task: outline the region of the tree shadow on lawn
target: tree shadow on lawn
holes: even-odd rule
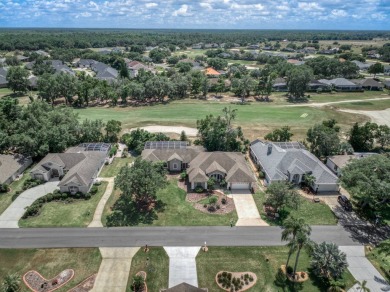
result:
[[[121,202],[118,200],[113,207],[113,212],[107,216],[107,227],[122,226],[136,226],[140,224],[152,224],[154,220],[158,219],[157,212],[164,212],[166,204],[160,200],[156,200],[154,208],[149,211],[145,212],[140,212],[137,207],[135,202],[131,201],[126,203]]]

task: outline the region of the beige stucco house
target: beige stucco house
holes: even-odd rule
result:
[[[0,154],[0,184],[9,184],[13,182],[16,178],[18,175],[22,174],[25,169],[32,164],[32,160],[31,157],[27,157],[19,154],[11,155],[6,155]]]
[[[110,145],[102,143],[97,143],[95,144],[81,144],[77,147],[70,148],[64,153],[50,153],[44,158],[32,169],[30,173],[33,178],[45,181],[60,179],[59,187],[61,192],[66,192],[75,193],[79,192],[84,193],[88,193],[96,178],[107,158]]]

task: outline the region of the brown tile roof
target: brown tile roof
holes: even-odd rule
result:
[[[213,68],[212,67],[208,67],[207,69],[206,67],[206,75],[214,75],[212,76],[219,75],[217,76],[221,75],[221,73],[217,71]]]

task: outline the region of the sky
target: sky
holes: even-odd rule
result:
[[[322,0],[318,1],[272,0],[202,0],[198,1],[172,0],[162,1],[152,0],[8,0],[0,0],[0,27],[53,27],[76,28],[153,28],[202,29],[310,29],[365,30],[390,30],[390,0]]]

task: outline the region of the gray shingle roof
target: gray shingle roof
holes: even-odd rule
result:
[[[169,161],[170,158],[175,154],[181,158],[180,160],[184,163],[188,163],[194,159],[200,152],[204,151],[203,147],[189,146],[189,147],[182,149],[147,149],[143,150],[141,155],[143,159],[150,161],[156,162],[157,161]]]
[[[5,182],[11,177],[21,168],[27,163],[28,158],[22,155],[4,155],[0,154],[0,184],[4,183]]]
[[[295,171],[300,174],[311,173],[316,179],[316,184],[328,184],[337,183],[337,178],[321,161],[308,151],[304,149],[283,149],[269,142],[258,141],[250,146],[252,151],[271,180],[286,180],[289,171]]]
[[[7,73],[8,70],[6,68],[0,67],[0,85],[7,85],[8,83],[6,79]]]

